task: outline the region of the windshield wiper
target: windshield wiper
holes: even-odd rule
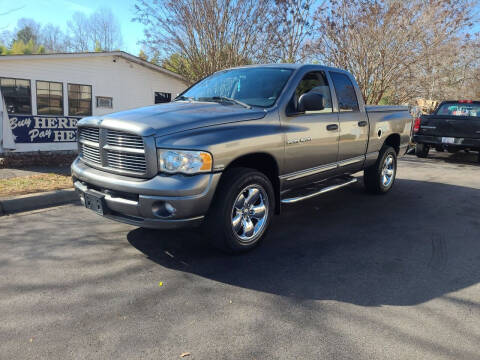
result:
[[[189,97],[182,95],[179,96],[174,99],[174,101],[186,101],[184,100],[192,102],[195,100],[194,97]]]
[[[253,108],[249,105],[243,102],[232,98],[221,96],[215,96],[211,97],[205,98],[202,99],[207,101],[210,100],[216,102],[226,101],[234,103],[242,106],[249,109]]]

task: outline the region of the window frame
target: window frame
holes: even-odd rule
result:
[[[33,107],[32,88],[32,81],[31,79],[21,78],[17,78],[0,76],[0,79],[17,80],[28,81],[29,83],[29,89],[30,109],[30,113],[9,113],[8,110],[8,105],[6,109],[8,115],[33,115]],[[3,99],[4,98],[5,100],[5,97],[2,92]],[[0,90],[1,88],[1,80],[0,82]],[[7,105],[6,101],[4,105]]]
[[[332,91],[333,81],[331,85],[329,75],[326,70],[320,69],[312,69],[307,71],[302,74],[300,79],[295,86],[291,97],[288,101],[285,111],[287,117],[307,116],[314,115],[330,115],[335,113],[334,98],[334,92]],[[330,96],[331,107],[332,111],[330,112],[317,111],[303,112],[298,112],[288,113],[288,104],[292,101],[294,96],[296,96],[297,89],[305,77],[311,73],[321,73],[328,88]]]
[[[356,90],[356,87],[353,82],[349,75],[339,71],[329,71],[330,78],[335,91],[335,95],[337,103],[338,113],[352,113],[361,112],[360,106],[359,97]],[[350,83],[353,89],[353,94],[354,94],[357,106],[356,110],[342,110],[340,105],[341,105],[340,99],[339,98],[339,94],[335,85],[334,75],[340,75],[345,77]]]
[[[68,112],[68,116],[77,117],[81,117],[92,116],[93,114],[93,85],[74,83],[67,83],[67,92]],[[71,115],[70,98],[69,85],[87,86],[90,87],[90,113],[87,115]],[[112,99],[112,109],[113,107],[113,97]],[[81,99],[77,99],[75,100],[79,100]],[[82,92],[77,92],[80,93]]]
[[[35,82],[36,92],[36,105],[37,115],[44,116],[64,116],[65,114],[65,105],[64,100],[65,102],[64,91],[64,86],[63,82],[59,81],[40,80],[36,80]],[[62,109],[61,114],[54,114],[50,113],[46,114],[40,114],[39,112],[38,91],[38,83],[41,82],[52,83],[61,84],[62,89],[61,93],[62,98],[61,103]],[[49,87],[49,107],[50,105],[50,85]]]

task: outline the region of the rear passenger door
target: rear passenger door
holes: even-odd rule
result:
[[[341,172],[343,167],[345,170],[352,171],[351,169],[362,168],[368,141],[369,125],[364,109],[360,109],[360,107],[355,88],[349,76],[343,73],[331,71],[330,74],[334,87],[338,103],[339,126],[340,128],[338,161]]]

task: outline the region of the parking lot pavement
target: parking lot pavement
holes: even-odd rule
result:
[[[275,220],[268,238],[258,249],[241,256],[227,256],[209,248],[196,231],[150,231],[108,221],[75,204],[0,219],[0,357],[6,359],[49,358],[74,359],[138,358],[175,359],[186,351],[190,359],[478,359],[480,351],[480,165],[461,155],[433,154],[433,158],[422,160],[409,156],[400,162],[397,181],[392,192],[386,196],[367,196],[360,184],[286,208]]]

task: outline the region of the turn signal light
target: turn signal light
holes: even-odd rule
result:
[[[416,118],[414,124],[413,130],[415,133],[419,131],[420,129],[421,120],[420,118]]]

